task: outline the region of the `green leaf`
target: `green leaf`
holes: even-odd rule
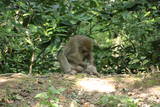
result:
[[[37,26],[30,24],[29,27],[30,31],[34,33],[36,33],[38,29]]]
[[[71,25],[72,24],[76,24],[78,22],[75,20],[70,20]]]
[[[48,92],[51,94],[60,94],[60,91],[56,89],[52,86],[48,88]]]
[[[54,103],[55,104],[51,104],[51,107],[59,107],[59,105]]]
[[[143,61],[143,63],[144,65],[148,63],[150,61],[146,59],[146,60]]]
[[[58,89],[60,92],[62,92],[66,90],[66,88],[62,88]]]
[[[141,60],[137,59],[133,59],[133,60],[128,63],[130,64],[134,64],[139,62]]]
[[[43,92],[38,94],[34,97],[37,98],[44,99],[48,99],[49,97],[47,94],[47,92]]]
[[[27,38],[29,39],[26,38],[26,40],[25,38],[26,42],[33,46],[33,44],[31,40],[32,39]]]
[[[22,100],[24,98],[22,96],[18,95],[15,96],[17,100]]]

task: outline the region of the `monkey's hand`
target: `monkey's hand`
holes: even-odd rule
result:
[[[100,75],[97,71],[96,67],[92,65],[88,65],[86,69],[85,68],[85,72],[86,72],[92,75],[98,75],[96,76],[100,77]]]
[[[77,65],[83,68],[86,69],[88,65],[88,63],[84,63],[82,62]]]

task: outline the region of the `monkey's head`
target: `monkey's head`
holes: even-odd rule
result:
[[[92,50],[93,45],[92,47],[93,43],[92,40],[90,38],[86,38],[82,40],[80,46],[80,50],[81,54],[85,57],[89,57]]]
[[[90,49],[88,49],[85,47],[81,47],[80,51],[81,53],[84,57],[88,57],[90,53]]]

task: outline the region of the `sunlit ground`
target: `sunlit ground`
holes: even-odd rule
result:
[[[0,78],[0,84],[8,81],[8,79],[2,78]]]
[[[78,80],[76,84],[77,86],[86,91],[92,92],[93,91],[100,92],[104,92],[108,93],[116,91],[114,82],[110,80],[95,78],[85,78]]]
[[[144,90],[146,91],[140,93],[138,96],[143,97],[148,97],[150,95],[155,95],[160,96],[160,86],[154,86],[152,87],[146,89],[148,90]],[[160,97],[159,96],[159,98],[160,98]],[[160,99],[159,100],[160,102]]]
[[[26,77],[26,76],[20,73],[14,73],[16,74],[12,74],[12,75],[8,77],[6,76],[7,77],[3,76],[5,77],[0,77],[0,85],[6,82],[8,82],[16,80],[16,79]]]

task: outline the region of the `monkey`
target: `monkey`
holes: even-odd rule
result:
[[[93,58],[91,50],[92,51],[93,44],[92,39],[89,38],[85,36],[76,35],[76,36],[70,38],[70,39],[67,45],[67,48],[64,48],[64,53],[67,57],[68,61],[76,65],[85,66],[84,62],[82,61],[86,60],[91,64],[93,64]]]
[[[78,35],[74,35],[76,36],[71,37],[64,47],[63,46],[61,50],[60,51],[59,53],[58,51],[57,58],[60,64],[61,68],[65,73],[69,73],[74,74],[80,72],[88,72],[88,73],[92,72],[94,74],[98,74],[98,73],[95,66],[94,65],[94,60],[92,52],[93,46],[93,40],[90,38],[86,36]]]

